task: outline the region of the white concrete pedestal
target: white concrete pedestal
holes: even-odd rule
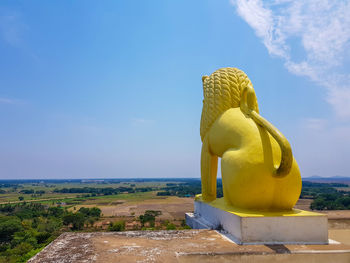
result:
[[[252,212],[225,206],[223,199],[217,199],[210,203],[203,202],[199,200],[195,200],[195,209],[194,213],[186,213],[186,223],[191,227],[195,229],[219,229],[224,231],[233,236],[234,241],[239,244],[328,244],[328,227],[326,215],[312,212],[294,209],[287,212]]]

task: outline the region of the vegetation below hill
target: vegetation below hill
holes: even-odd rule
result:
[[[310,206],[311,210],[341,210],[350,209],[350,198],[349,194],[350,192],[342,190],[337,190],[337,188],[347,188],[348,185],[340,183],[321,183],[304,181],[301,196],[300,198],[305,198],[314,199]]]
[[[201,183],[198,179],[198,181],[193,181],[182,183],[177,184],[173,183],[168,183],[167,182],[166,187],[161,188],[159,192],[156,194],[159,196],[168,196],[189,197],[193,197],[196,195],[201,193]],[[219,198],[223,197],[222,185],[222,181],[219,179],[217,182],[217,197]]]
[[[101,212],[100,208],[82,208],[76,213],[69,212],[61,207],[49,207],[36,203],[22,203],[18,204],[8,204],[0,206],[0,262],[25,262],[58,236],[61,232],[64,226],[69,227],[73,230],[81,230],[87,224],[92,224],[99,219]]]
[[[201,192],[201,183],[199,179],[144,179],[114,180],[49,180],[41,181],[37,180],[27,181],[0,181],[0,224],[0,262],[24,262],[34,255],[64,231],[113,231],[136,230],[161,230],[185,229],[184,212],[190,211],[193,207],[193,197]],[[349,184],[331,182],[325,183],[304,181],[300,198],[312,200],[310,208],[316,210],[350,209]],[[220,178],[217,183],[217,196],[222,197],[222,183]]]

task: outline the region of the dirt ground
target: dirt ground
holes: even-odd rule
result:
[[[160,219],[166,219],[171,220],[175,219],[184,218],[186,212],[193,212],[193,198],[181,198],[175,196],[167,197],[153,199],[148,199],[141,201],[115,200],[110,203],[94,205],[96,204],[88,204],[90,205],[83,204],[75,207],[77,211],[81,207],[92,207],[96,206],[100,208],[104,217],[121,217],[138,216],[142,214],[147,210],[155,210],[162,211],[162,215],[159,216]]]
[[[328,225],[329,229],[350,229],[350,210],[332,210],[328,211],[314,211],[320,213],[327,214],[328,218]],[[299,199],[299,200],[296,205],[295,208],[305,210],[311,211],[310,206],[310,205],[312,201],[311,199]]]
[[[181,198],[174,196],[169,197],[161,197],[146,199],[142,201],[124,200],[112,200],[109,202],[94,204],[83,204],[75,206],[75,210],[78,210],[82,207],[87,207],[91,208],[96,206],[101,209],[102,215],[101,220],[95,223],[94,227],[105,229],[108,227],[109,223],[122,220],[126,222],[126,230],[141,229],[141,224],[136,220],[140,215],[144,214],[146,210],[150,210],[161,211],[161,215],[156,217],[156,227],[161,226],[163,221],[167,220],[179,227],[185,218],[185,212],[193,212],[193,198]],[[74,211],[74,208],[70,209]]]
[[[350,228],[348,229],[329,229],[329,238],[336,241],[341,243],[343,244],[350,245]]]
[[[312,204],[312,199],[299,199],[296,205],[295,204],[295,208],[299,209],[304,210],[310,211],[311,210],[310,207],[311,202]]]
[[[326,245],[249,245],[239,246],[213,230],[162,231],[132,231],[112,233],[108,232],[80,233],[66,233],[62,235],[36,256],[28,263],[56,262],[64,263],[97,262],[105,263],[118,262],[214,262],[218,263],[225,262],[253,262],[260,263],[275,262],[298,263],[304,262],[317,263],[340,262],[350,262],[350,211],[321,211],[329,216],[329,238],[336,241],[336,244]],[[179,220],[184,219],[184,213],[193,211],[193,198],[164,197],[155,199],[146,199],[142,201],[116,200],[97,205],[102,211],[104,218],[98,223],[108,226],[109,222],[117,220],[126,220],[128,224],[136,223],[135,218],[147,210],[158,210],[163,212],[158,220]],[[295,208],[308,210],[311,200],[301,199]],[[81,206],[90,207],[97,206],[95,204],[76,206],[77,211]],[[128,228],[132,230],[132,225]]]
[[[159,219],[166,220],[183,219],[186,212],[193,212],[193,206],[194,198],[181,198],[174,196],[166,197],[146,199],[142,201],[114,200],[110,202],[95,204],[83,204],[75,207],[77,211],[81,207],[92,207],[96,206],[100,208],[104,217],[123,217],[138,216],[142,214],[147,210],[155,210],[162,211],[162,215],[159,216]],[[350,220],[350,210],[335,210],[331,211],[314,211],[317,212],[327,214],[329,220],[338,219]],[[310,211],[310,205],[312,201],[311,199],[300,199],[294,208]]]
[[[181,198],[174,196],[169,197],[161,197],[146,199],[142,201],[124,200],[110,200],[107,202],[100,202],[97,204],[92,203],[79,205],[74,208],[78,211],[80,207],[91,207],[98,206],[102,211],[102,219],[94,225],[97,227],[102,228],[107,228],[110,222],[114,222],[120,220],[126,221],[126,229],[131,230],[140,227],[140,225],[136,219],[147,210],[155,210],[163,212],[156,220],[156,226],[160,224],[163,220],[168,220],[178,226],[185,217],[185,212],[193,212],[193,206],[194,198]],[[350,229],[350,210],[334,210],[332,211],[317,211],[315,212],[323,213],[328,215],[328,225],[329,229]],[[305,210],[310,210],[311,199],[300,199],[294,208]]]
[[[186,231],[133,231],[113,233],[109,232],[81,233],[64,233],[52,243],[28,262],[31,263],[56,262],[65,263],[99,262],[103,263],[126,262],[212,262],[220,263],[225,262],[250,262],[261,263],[274,262],[297,263],[305,262],[316,263],[327,263],[331,262],[346,263],[350,262],[350,245],[343,244],[319,245],[237,245],[216,231],[212,230],[188,230]]]

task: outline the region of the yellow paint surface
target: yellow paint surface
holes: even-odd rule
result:
[[[200,134],[202,141],[201,164],[202,196],[204,201],[209,202],[216,199],[216,182],[218,162],[218,158],[221,158],[221,171],[223,187],[223,193],[225,201],[232,206],[247,210],[281,211],[290,210],[294,207],[301,193],[301,177],[297,163],[293,157],[291,148],[288,141],[279,130],[259,114],[257,99],[251,82],[244,72],[235,68],[225,68],[215,71],[212,75],[202,77],[204,95]]]
[[[295,216],[299,217],[308,216],[327,216],[327,215],[319,213],[297,209],[294,209],[286,211],[264,211],[250,210],[239,208],[237,208],[227,204],[224,199],[225,198],[219,198],[213,201],[209,202],[204,202],[200,196],[196,196],[196,201],[203,202],[209,205],[214,207],[234,214],[241,217],[276,217]]]

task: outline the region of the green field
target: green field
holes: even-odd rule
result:
[[[85,183],[77,182],[75,183],[65,182],[53,184],[49,183],[24,183],[19,181],[16,187],[0,187],[0,190],[7,192],[5,193],[0,193],[0,204],[10,203],[17,202],[21,202],[18,197],[23,197],[23,201],[34,201],[48,204],[49,202],[47,199],[64,202],[79,197],[79,194],[69,193],[55,193],[54,191],[55,189],[74,188],[82,188],[86,187],[93,188],[103,188],[108,187],[113,188],[126,187],[130,187],[130,185],[135,185],[136,188],[149,187],[160,189],[166,186],[167,183],[177,183],[176,181],[158,182],[133,182],[107,183]],[[103,196],[99,196],[92,198],[81,198],[82,201],[89,199],[101,199],[105,198],[109,199],[113,198],[142,200],[145,196],[147,199],[149,195],[145,195],[138,193],[132,193],[128,194],[124,194]],[[26,190],[33,190],[34,194],[26,194],[20,192]],[[45,193],[38,195],[34,193],[39,191],[45,191]]]
[[[201,183],[199,179],[142,179],[116,180],[50,180],[42,181],[36,180],[0,181],[0,262],[25,262],[62,233],[66,231],[107,231],[175,229],[185,229],[185,212],[193,212],[193,200],[195,195],[201,192]],[[349,185],[344,183],[331,183],[303,182],[303,189],[301,194],[303,209],[334,210],[345,210],[340,213],[343,221],[347,213],[346,209],[350,209]],[[218,197],[222,197],[222,187],[221,180],[218,180]]]

